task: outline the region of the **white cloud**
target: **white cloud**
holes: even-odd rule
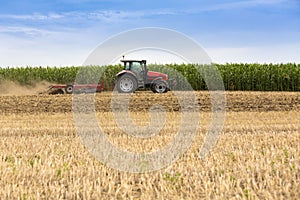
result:
[[[188,9],[189,8],[165,9],[156,9],[122,10],[104,10],[84,11],[58,12],[53,12],[46,14],[36,13],[23,15],[13,14],[0,14],[0,19],[8,20],[25,21],[38,21],[73,20],[101,20],[107,22],[117,21],[129,19],[133,19],[150,16],[169,15],[194,14],[210,11],[227,10],[260,6],[266,5],[267,6],[288,6],[293,7],[297,4],[297,0],[240,0],[227,3],[216,3],[206,4],[201,7],[192,8]],[[76,3],[80,3],[91,0],[82,0]],[[67,1],[73,1],[71,0],[64,0]],[[123,1],[121,0],[115,0],[118,1]]]
[[[300,63],[299,51],[300,49],[300,43],[296,44],[272,46],[265,47],[267,46],[246,47],[226,48],[207,48],[206,50],[209,55],[212,59],[213,62],[218,63],[224,63],[228,62],[237,63],[241,62],[244,63],[286,63],[291,62]]]
[[[99,31],[93,34],[84,32],[74,34],[66,33],[62,33],[59,35],[52,35],[32,40],[17,38],[0,34],[0,67],[4,67],[8,66],[12,67],[17,66],[64,66],[81,65],[92,51],[105,36],[101,36]],[[224,47],[214,48],[207,48],[205,49],[208,54],[214,63],[241,63],[239,62],[246,63],[282,63],[293,62],[300,63],[299,51],[300,47],[300,43],[296,44],[288,45],[268,46],[242,47],[222,48]],[[127,59],[143,58],[152,63],[154,62],[159,63],[175,62],[180,63],[184,62],[183,60],[173,55],[147,51],[145,52],[136,52],[126,55]],[[94,42],[87,43],[87,40]]]
[[[60,19],[66,16],[57,13],[53,13],[47,14],[48,15],[38,13],[34,13],[34,14],[21,15],[13,14],[4,14],[0,15],[0,18],[3,19],[23,20],[53,20]]]
[[[178,14],[184,11],[176,11],[168,9],[157,9],[153,10],[138,10],[134,11],[128,10],[98,10],[86,12],[84,11],[77,12],[73,11],[74,12],[55,13],[43,14],[37,13],[24,15],[10,14],[0,15],[0,19],[10,20],[14,20],[15,23],[27,21],[26,22],[33,21],[31,22],[40,21],[49,21],[49,22],[57,20],[65,20],[65,23],[67,23],[69,19],[70,21],[79,20],[97,20],[108,22],[117,21],[129,19],[135,19],[147,16],[164,15],[171,15]]]
[[[30,38],[26,37],[17,37],[5,34],[0,34],[0,67],[4,67],[8,66],[12,67],[21,66],[64,66],[81,65],[87,57],[90,52],[97,44],[87,42],[87,37],[95,37],[88,32],[80,31],[82,32],[70,33],[62,33],[64,32],[51,33],[47,35],[41,35],[38,37],[34,37]],[[94,39],[89,38],[90,41]],[[94,41],[98,41],[95,38]]]
[[[18,33],[24,34],[30,36],[34,36],[49,35],[55,33],[54,31],[50,31],[45,29],[36,28],[25,26],[0,26],[0,33],[11,34],[20,34]]]
[[[129,11],[119,11],[111,10],[107,10],[105,11],[97,11],[84,14],[80,13],[78,13],[78,16],[81,16],[82,20],[85,17],[89,19],[95,20],[99,20],[108,22],[117,21],[128,19],[134,19],[139,18],[145,15],[145,13],[141,11],[137,11],[133,12]]]
[[[171,64],[178,63],[176,64],[188,63],[185,59],[171,52],[166,51],[159,49],[151,49],[145,48],[147,49],[141,49],[132,51],[124,55],[125,57],[123,58],[130,60],[139,60],[144,59],[142,60],[147,60],[147,63],[156,64]],[[118,64],[122,58],[123,55],[114,60],[116,61],[114,62],[112,63],[114,64]]]
[[[224,3],[216,4],[212,6],[205,7],[199,10],[198,11],[198,12],[207,11],[229,10],[236,9],[246,8],[258,6],[268,6],[287,5],[291,4],[290,0],[246,0],[242,1],[238,0],[240,1],[236,1],[228,3]]]

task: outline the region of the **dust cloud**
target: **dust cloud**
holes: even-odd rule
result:
[[[24,95],[36,95],[43,92],[47,91],[47,88],[52,84],[46,81],[43,81],[36,83],[33,85],[26,85],[28,86],[21,85],[18,83],[12,81],[4,80],[5,81],[0,81],[0,96],[4,96],[17,95],[17,96]]]

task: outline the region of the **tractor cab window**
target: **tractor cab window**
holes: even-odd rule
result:
[[[140,62],[132,62],[131,69],[132,71],[139,72],[143,71],[142,66]]]
[[[124,70],[130,70],[130,62],[126,62],[124,66]]]
[[[135,73],[137,77],[138,80],[143,80],[143,76],[144,76],[143,72],[144,72],[142,63],[140,62],[132,62],[131,65],[131,71]]]

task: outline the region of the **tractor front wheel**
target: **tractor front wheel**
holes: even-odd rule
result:
[[[130,93],[134,92],[137,88],[137,82],[136,78],[131,75],[125,74],[123,75],[122,76],[118,78],[117,84],[117,88],[118,92],[123,93]]]
[[[163,81],[157,81],[159,82],[155,82],[151,88],[151,90],[155,93],[166,93],[168,91],[168,87],[166,83]]]

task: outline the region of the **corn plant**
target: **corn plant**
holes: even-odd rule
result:
[[[259,91],[300,91],[300,64],[291,63],[283,64],[259,64],[255,63],[251,64],[245,63],[229,63],[225,64],[214,64],[222,78],[224,86],[226,90]],[[113,88],[116,73],[122,69],[122,65],[111,65],[102,67],[98,66],[79,67],[75,66],[67,67],[32,67],[0,68],[0,81],[8,80],[16,82],[22,85],[33,85],[41,81],[46,81],[54,83],[63,83],[61,84],[73,83],[75,80],[79,83],[95,83],[100,81],[104,81],[108,90]],[[174,89],[177,90],[185,90],[191,87],[195,90],[207,90],[208,88],[204,80],[214,80],[216,77],[216,73],[208,69],[212,66],[207,65],[177,64],[168,64],[164,65],[150,64],[148,66],[150,70],[157,71],[168,74],[170,78],[176,79],[178,84]],[[97,80],[100,76],[102,80]]]

